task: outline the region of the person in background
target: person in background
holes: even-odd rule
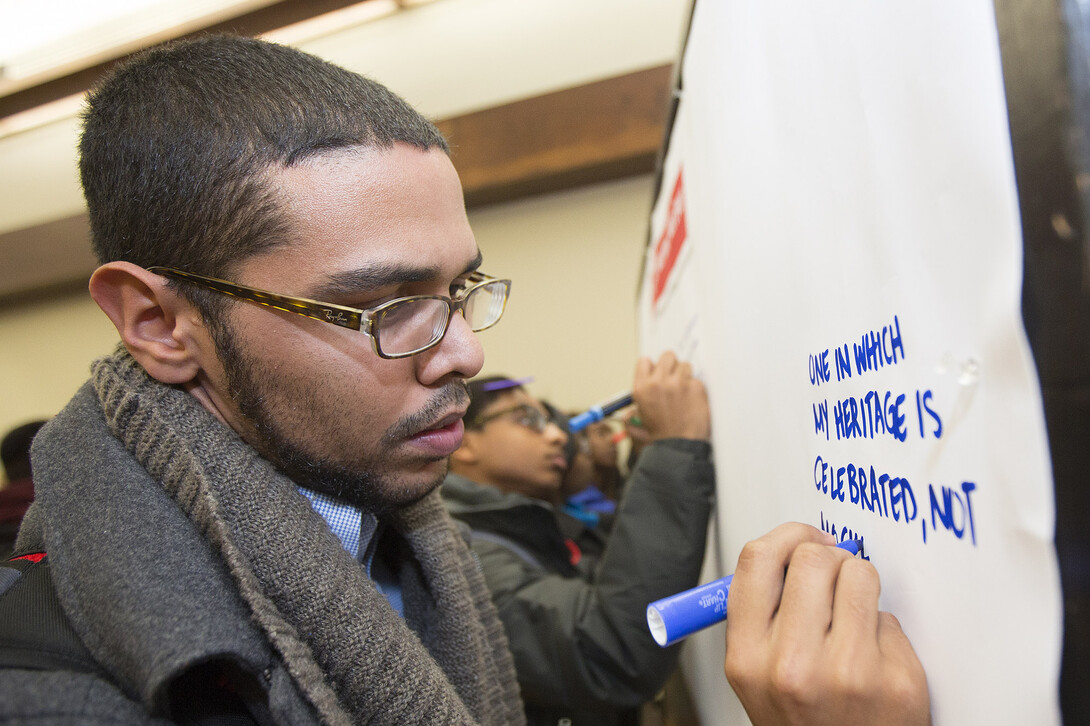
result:
[[[616,437],[618,432],[610,418],[588,425],[583,431],[593,463],[595,486],[606,499],[615,503],[621,499],[625,480],[619,466]]]
[[[0,491],[0,559],[5,559],[11,554],[20,524],[34,497],[34,490],[30,452],[33,438],[47,420],[36,420],[18,426],[9,431],[0,443],[0,454],[5,472],[7,483]]]
[[[451,456],[451,470],[441,491],[453,516],[471,527],[471,540],[510,641],[529,723],[632,724],[637,708],[656,694],[675,666],[678,648],[660,649],[648,632],[645,613],[648,602],[695,585],[702,561],[715,479],[709,457],[710,416],[704,385],[692,376],[690,367],[668,352],[655,363],[643,358],[637,363],[632,392],[652,439],[633,472],[601,557],[589,558],[557,521],[564,516],[554,505],[568,466],[564,451],[568,436],[550,417],[545,406],[521,386],[501,387],[502,377],[470,381],[471,401],[463,445]]]
[[[561,485],[562,506],[565,511],[592,526],[601,526],[606,532],[611,526],[623,488],[624,481],[618,465],[614,430],[609,420],[592,423],[582,430],[571,435],[575,453]]]
[[[595,484],[595,467],[589,444],[584,432],[569,433],[569,446],[568,465],[561,481],[556,503],[565,513],[578,520],[586,527],[608,533],[615,515],[617,503],[605,497]],[[569,416],[565,416],[561,424],[566,427]]]

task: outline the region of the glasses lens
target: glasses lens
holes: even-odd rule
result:
[[[375,334],[378,348],[384,355],[395,356],[408,354],[426,348],[442,338],[449,319],[450,309],[446,300],[426,298],[400,301],[381,311],[375,321]]]
[[[530,404],[521,404],[514,407],[496,412],[479,418],[472,424],[467,426],[480,429],[486,424],[499,419],[506,419],[518,425],[532,430],[539,433],[543,433],[551,421],[547,415]]]
[[[515,422],[522,426],[533,430],[539,433],[544,432],[550,421],[548,417],[541,411],[529,405],[524,405],[515,411]]]
[[[473,289],[466,298],[464,305],[465,318],[473,331],[481,331],[495,324],[503,314],[508,292],[507,284],[502,281],[492,281]]]

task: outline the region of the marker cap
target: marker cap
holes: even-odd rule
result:
[[[573,417],[569,421],[569,431],[572,433],[577,433],[591,424],[600,421],[605,417],[601,407],[595,407],[583,413]]]
[[[693,633],[706,627],[725,620],[727,611],[727,596],[733,576],[729,576],[651,603],[647,609],[647,620],[652,636],[659,645],[664,647],[675,643]]]

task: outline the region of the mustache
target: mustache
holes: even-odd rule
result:
[[[464,408],[468,405],[470,397],[467,383],[461,379],[447,384],[438,390],[422,409],[406,416],[393,425],[387,432],[385,439],[391,443],[413,435],[431,426],[438,420],[448,414],[450,408]]]

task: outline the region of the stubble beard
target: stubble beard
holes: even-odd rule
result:
[[[441,484],[448,468],[444,465],[433,481],[412,485],[399,479],[386,464],[395,445],[431,422],[451,405],[468,402],[468,390],[464,381],[453,382],[441,388],[425,408],[398,421],[385,432],[376,451],[358,455],[352,465],[310,452],[281,429],[266,403],[266,386],[286,387],[290,398],[293,388],[299,400],[308,400],[308,392],[274,375],[236,345],[228,326],[212,326],[214,342],[227,379],[229,393],[250,428],[244,439],[297,485],[346,501],[365,511],[378,514],[408,506],[423,498]],[[366,417],[367,411],[361,411],[361,417]]]

